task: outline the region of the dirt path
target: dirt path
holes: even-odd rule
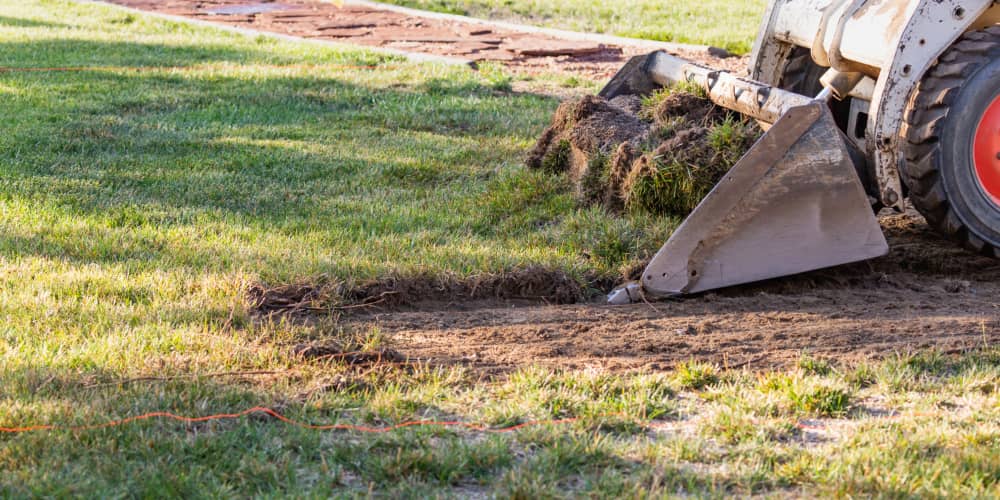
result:
[[[526,29],[518,30],[506,24],[500,26],[460,21],[431,14],[424,16],[366,5],[348,4],[341,5],[315,0],[284,0],[277,2],[254,0],[107,0],[111,3],[142,10],[191,18],[232,26],[293,36],[459,58],[475,62],[498,61],[517,71],[570,73],[599,79],[611,77],[629,57],[660,48],[706,64],[737,70],[745,68],[745,58],[734,57],[720,58],[713,56],[708,50],[654,42],[610,43],[605,40],[590,41]]]
[[[393,347],[404,356],[442,364],[463,364],[485,372],[502,372],[532,363],[569,368],[620,371],[669,368],[689,358],[713,362],[726,366],[765,369],[793,365],[805,351],[815,356],[854,361],[925,348],[953,352],[1000,343],[1000,262],[968,254],[933,234],[917,214],[883,216],[882,221],[894,250],[889,256],[869,262],[743,287],[684,300],[616,307],[597,304],[568,306],[518,307],[494,303],[470,309],[468,304],[447,310],[382,313],[353,319],[361,326],[376,325],[392,339]]]

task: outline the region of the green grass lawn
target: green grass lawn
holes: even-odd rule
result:
[[[548,27],[674,42],[712,45],[740,53],[749,52],[766,5],[766,0],[628,0],[609,2],[594,0],[570,0],[556,1],[534,0],[383,0],[389,3],[426,10],[529,23]]]
[[[388,341],[378,330],[356,330],[328,318],[311,322],[255,321],[245,302],[245,289],[256,282],[282,283],[318,276],[347,281],[411,272],[465,276],[538,264],[582,276],[612,275],[658,245],[676,221],[612,216],[576,206],[559,178],[523,169],[522,156],[558,104],[551,98],[509,92],[510,78],[501,71],[409,64],[367,52],[248,38],[131,15],[112,7],[55,0],[0,0],[0,68],[0,96],[0,427],[37,424],[78,425],[162,410],[195,416],[267,405],[301,421],[385,425],[417,419],[443,419],[503,426],[534,419],[581,417],[576,423],[492,436],[460,429],[421,428],[379,435],[304,430],[261,417],[192,425],[156,420],[102,430],[0,434],[0,496],[414,496],[510,496],[515,497],[776,494],[983,496],[1000,494],[1000,354],[994,348],[960,357],[902,356],[877,365],[842,367],[806,359],[797,371],[761,376],[692,364],[672,373],[620,376],[527,368],[488,383],[462,368],[353,368],[335,360],[306,360],[294,354],[294,345],[319,339],[375,350]],[[236,377],[212,373],[262,370],[269,373]]]

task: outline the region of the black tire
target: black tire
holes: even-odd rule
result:
[[[819,93],[823,88],[820,80],[826,69],[814,63],[809,49],[797,46],[792,49],[785,63],[777,87],[786,90],[812,97]]]
[[[900,173],[903,182],[908,188],[911,202],[933,228],[974,252],[996,257],[1000,246],[1000,206],[991,201],[977,179],[973,157],[973,140],[984,113],[1000,93],[1000,25],[966,34],[940,57],[938,62],[924,77],[918,86],[904,116],[902,152],[906,160]]]
[[[813,61],[810,49],[795,46],[792,50],[784,66],[777,86],[782,89],[794,92],[805,96],[814,97],[824,89],[820,79],[829,68],[819,66]],[[850,97],[841,101],[831,100],[830,104],[831,110],[838,125],[842,131],[846,129],[850,111]]]

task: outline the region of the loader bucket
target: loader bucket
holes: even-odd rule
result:
[[[788,110],[726,175],[680,226],[650,262],[642,277],[642,287],[647,295],[668,296],[693,293],[809,271],[877,257],[888,253],[888,246],[858,176],[849,150],[827,106],[819,101]]]

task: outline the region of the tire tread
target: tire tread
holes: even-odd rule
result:
[[[911,202],[933,228],[977,253],[992,256],[1000,253],[990,244],[968,230],[949,203],[939,171],[941,159],[940,138],[950,108],[957,97],[964,82],[981,67],[1000,56],[1000,25],[983,30],[967,33],[944,54],[918,85],[904,116],[904,124],[901,128],[903,155],[907,160],[900,174],[909,191]]]

